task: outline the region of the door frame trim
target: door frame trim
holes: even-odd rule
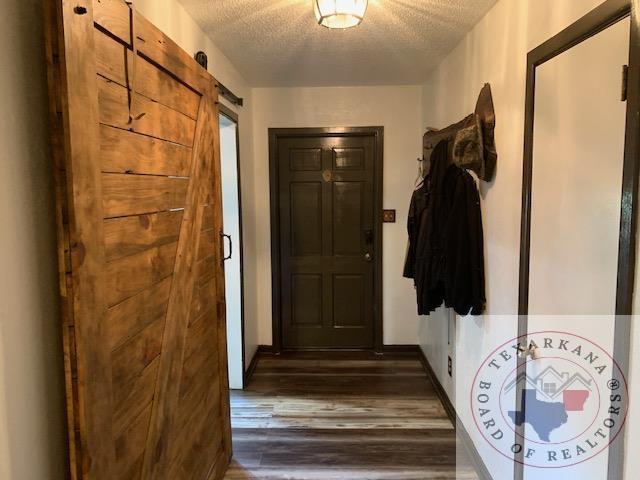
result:
[[[219,113],[231,121],[236,124],[236,139],[238,198],[239,234],[237,250],[239,253],[240,275],[241,329],[242,353],[242,389],[246,388],[247,382],[247,375],[245,333],[245,293],[244,282],[243,227],[242,190],[240,144],[240,128],[239,117],[237,113],[223,104],[218,103]]]
[[[522,197],[518,313],[518,338],[525,338],[528,332],[528,321],[531,215],[534,123],[535,115],[536,68],[627,17],[631,18],[629,53],[628,89],[625,138],[617,276],[614,346],[613,357],[623,374],[628,378],[630,358],[631,326],[632,305],[635,280],[637,215],[638,209],[638,179],[640,171],[640,63],[640,0],[607,0],[545,42],[529,52],[527,60]],[[626,425],[609,448],[607,480],[620,480],[623,476]],[[515,480],[522,480],[524,476],[523,465],[523,452],[516,456]],[[518,374],[525,371],[525,359],[518,358]],[[522,426],[516,430],[522,435]]]
[[[384,146],[384,127],[380,126],[372,127],[329,127],[307,128],[269,128],[268,132],[269,140],[269,174],[270,196],[271,246],[272,297],[272,338],[273,351],[276,355],[283,350],[282,343],[282,332],[280,266],[280,218],[279,211],[278,142],[282,137],[313,137],[336,136],[354,137],[365,136],[374,138],[374,218],[374,248],[376,253],[374,257],[374,288],[373,327],[374,341],[373,350],[380,353],[383,351],[382,288],[382,242],[383,168]]]

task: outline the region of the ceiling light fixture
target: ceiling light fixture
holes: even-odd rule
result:
[[[345,29],[359,25],[363,20],[368,4],[368,0],[313,0],[315,16],[319,24],[328,28],[335,29]]]

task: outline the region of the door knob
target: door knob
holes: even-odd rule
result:
[[[541,357],[537,347],[534,345],[520,350],[518,355],[522,358],[526,358],[530,356],[532,360],[536,360]]]
[[[373,258],[371,254],[372,253],[366,252],[364,256],[366,261],[369,262],[371,262]]]

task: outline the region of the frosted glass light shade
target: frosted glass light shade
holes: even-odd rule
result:
[[[343,29],[353,27],[359,25],[363,20],[368,4],[368,0],[313,0],[315,16],[319,24],[328,28],[337,29]]]

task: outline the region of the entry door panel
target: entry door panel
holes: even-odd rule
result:
[[[224,278],[220,251],[221,203],[217,93],[215,80],[187,54],[123,0],[97,0],[86,2],[45,1],[57,215],[71,478],[75,480],[209,480],[223,477],[231,454],[224,304]]]
[[[281,295],[283,344],[284,348],[373,348],[374,234],[374,136],[326,136],[322,137],[299,137],[278,139],[280,202]]]

